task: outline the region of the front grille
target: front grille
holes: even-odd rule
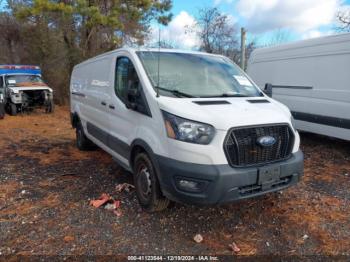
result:
[[[291,153],[294,140],[294,136],[292,131],[287,124],[274,124],[276,125],[271,125],[247,127],[233,128],[229,131],[224,143],[224,148],[226,156],[230,165],[238,167],[249,166],[264,164],[281,160],[288,158]],[[264,147],[258,144],[257,139],[264,136],[272,136],[277,140],[273,145]]]

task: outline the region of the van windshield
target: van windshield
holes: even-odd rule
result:
[[[43,86],[47,86],[39,75],[8,75],[5,77],[6,85],[9,86],[32,86],[36,85]]]
[[[158,87],[162,95],[169,95],[181,97],[250,97],[263,96],[259,90],[245,75],[238,67],[227,59],[220,57],[208,55],[183,53],[146,51],[139,51],[137,53],[154,88]],[[158,60],[159,62],[159,75],[158,72]]]

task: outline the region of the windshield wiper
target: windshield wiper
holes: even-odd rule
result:
[[[173,94],[174,95],[178,97],[197,98],[196,97],[198,96],[196,96],[182,92],[178,90],[174,89],[169,89],[157,86],[154,87],[160,90],[166,91]]]

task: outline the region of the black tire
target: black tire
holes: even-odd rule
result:
[[[9,104],[10,115],[12,116],[16,116],[17,114],[17,108],[16,104],[12,103]]]
[[[167,208],[170,202],[168,199],[163,196],[160,187],[156,171],[149,157],[146,153],[139,153],[135,158],[133,168],[134,172],[134,182],[137,196],[140,204],[146,211],[150,212],[154,212],[161,211]]]
[[[55,105],[54,107],[54,103],[51,99],[51,101],[49,101],[46,107],[46,113],[53,113],[54,111]]]
[[[92,141],[87,138],[84,132],[83,126],[82,125],[80,121],[77,123],[76,130],[76,144],[78,149],[82,151],[89,151],[93,149],[94,149],[94,145]]]
[[[1,103],[0,101],[0,119],[3,119],[5,116],[5,108],[4,103]]]

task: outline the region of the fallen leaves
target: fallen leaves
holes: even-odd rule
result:
[[[120,192],[124,191],[129,192],[136,187],[133,187],[135,186],[128,183],[124,183],[116,185],[116,191],[120,193]]]
[[[232,242],[232,243],[228,245],[229,249],[234,253],[238,254],[241,250],[238,245],[234,242]],[[193,238],[193,239],[196,243],[200,243],[203,242],[204,239],[202,235],[200,234],[196,234]],[[226,235],[225,237],[229,238],[230,237],[233,235]]]
[[[75,240],[74,236],[70,236],[68,235],[64,237],[64,241],[66,242],[70,242]]]

